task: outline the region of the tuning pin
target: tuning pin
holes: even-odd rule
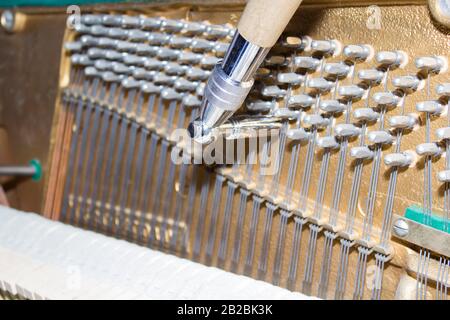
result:
[[[117,40],[106,37],[99,37],[101,38],[96,38],[97,44],[95,44],[99,47],[104,48],[116,48],[117,44]],[[81,38],[80,40],[82,40]]]
[[[202,58],[202,55],[191,52],[181,52],[180,55],[177,60],[180,64],[198,64]]]
[[[91,27],[83,24],[75,24],[74,30],[79,34],[84,34],[84,35],[92,33],[91,32]]]
[[[392,82],[394,86],[402,90],[407,93],[418,90],[421,86],[421,80],[415,76],[410,75],[408,76],[400,76],[393,79]]]
[[[418,69],[427,73],[440,73],[445,72],[448,68],[448,62],[446,58],[445,57],[437,56],[427,56],[425,57],[420,57],[415,60],[415,64]]]
[[[152,81],[153,79],[153,75],[149,72],[156,72],[154,71],[148,71],[143,68],[136,68],[134,69],[133,70],[132,77],[136,79],[137,80],[141,80],[141,82],[146,81],[144,80]]]
[[[174,60],[178,58],[180,54],[180,51],[167,48],[160,48],[157,52],[157,57],[161,59],[162,60]]]
[[[338,90],[340,96],[353,100],[361,99],[364,95],[366,91],[360,87],[356,85],[349,85],[345,86],[340,86]]]
[[[160,28],[161,26],[162,21],[161,19],[153,18],[141,18],[140,21],[140,27],[144,30],[156,30]]]
[[[317,69],[320,65],[320,60],[315,58],[302,56],[300,57],[295,57],[294,59],[294,63],[295,67],[301,69],[305,69],[309,71],[316,71]]]
[[[337,149],[339,146],[339,144],[334,136],[327,136],[323,137],[319,137],[317,140],[317,145],[319,148],[326,149]]]
[[[87,77],[97,77],[101,75],[101,74],[95,67],[89,66],[84,69],[84,75]]]
[[[344,47],[343,52],[343,53],[345,57],[353,62],[360,63],[360,62],[369,61],[373,58],[374,52],[374,50],[372,46],[364,44],[365,45],[348,45]]]
[[[133,42],[141,42],[146,41],[149,36],[149,33],[138,29],[133,29],[128,31],[128,39]]]
[[[69,52],[79,52],[82,50],[83,46],[83,44],[79,41],[76,41],[72,42],[66,42],[64,45],[64,49]]]
[[[324,68],[324,72],[328,75],[339,78],[342,78],[347,77],[350,71],[350,67],[344,63],[340,62],[338,63],[329,63],[325,64]]]
[[[371,108],[358,108],[360,109],[356,109],[353,113],[353,117],[356,118],[354,119],[360,122],[372,122],[376,121],[379,117],[379,114],[376,112]]]
[[[416,153],[420,156],[428,156],[435,157],[439,156],[442,152],[441,148],[435,143],[423,143],[416,146]]]
[[[162,88],[161,86],[157,86],[150,82],[144,81],[142,81],[140,85],[140,90],[146,93],[151,94],[156,94],[161,92]]]
[[[123,79],[121,83],[122,87],[126,88],[127,89],[132,89],[139,88],[140,86],[140,82],[136,80],[131,77],[126,77],[128,78]]]
[[[395,153],[387,154],[384,158],[384,164],[390,167],[404,167],[408,166],[412,164],[414,160],[414,155],[410,152],[403,152],[399,153]]]
[[[361,129],[352,124],[346,123],[340,123],[342,124],[337,124],[335,128],[335,136],[341,138],[347,138],[357,136],[361,133]]]
[[[149,45],[144,43],[138,43],[136,46],[136,54],[140,55],[151,56],[156,56],[158,49],[158,47]]]
[[[192,41],[191,46],[192,51],[198,53],[203,53],[212,51],[214,48],[214,42],[209,41],[204,39],[196,39]]]
[[[445,83],[443,84],[439,84],[436,89],[436,92],[439,96],[444,97],[450,97],[450,83]]]
[[[111,38],[118,39],[123,39],[121,40],[127,39],[128,35],[128,30],[126,30],[119,28],[111,28],[107,29],[106,35]]]
[[[227,43],[221,42],[217,42],[214,46],[214,52],[217,57],[224,57],[229,47],[229,44]]]
[[[191,91],[191,92],[195,91],[198,85],[198,83],[187,80],[183,78],[180,78],[175,81],[174,86],[175,89],[181,91]]]
[[[102,23],[102,17],[101,15],[89,14],[85,14],[81,16],[81,18],[80,22],[83,24],[91,26],[92,25],[97,25]]]
[[[358,75],[359,79],[371,85],[373,85],[381,83],[384,77],[384,73],[376,69],[366,69],[358,72]]]
[[[274,55],[267,57],[264,61],[264,66],[271,67],[277,67],[286,66],[288,63],[288,61],[286,57],[279,55]]]
[[[147,59],[147,58],[144,57],[131,54],[128,54],[123,56],[123,62],[128,65],[140,66],[144,66]]]
[[[203,56],[200,62],[200,66],[202,69],[211,70],[217,65],[220,60],[217,57],[213,56]]]
[[[74,54],[70,56],[70,58],[71,64],[75,66],[76,65],[80,65],[79,61],[81,56],[80,54]]]
[[[97,46],[98,44],[99,39],[102,39],[100,38],[96,38],[89,35],[84,35],[79,38],[79,41],[82,43],[83,47],[88,46]],[[111,41],[113,41],[112,39]]]
[[[440,128],[436,130],[436,134],[439,140],[450,140],[450,127],[443,127],[445,128]]]
[[[138,16],[133,16],[125,15],[123,16],[122,17],[122,27],[127,28],[140,28],[141,26],[141,18]]]
[[[286,94],[286,90],[281,89],[277,86],[267,86],[265,87],[264,87],[261,93],[264,96],[273,98],[278,99],[283,98]]]
[[[161,29],[166,32],[171,33],[175,33],[179,32],[183,29],[184,25],[184,24],[182,21],[169,19],[163,19],[161,23]]]
[[[202,23],[192,22],[186,22],[185,21],[184,26],[180,33],[187,36],[191,36],[200,35],[204,33],[206,29],[207,26],[206,25]]]
[[[117,41],[116,44],[116,50],[123,52],[135,53],[136,51],[137,44],[131,42],[123,41]]]
[[[302,128],[298,128],[294,129],[290,129],[288,130],[286,135],[288,139],[298,141],[304,141],[309,139],[310,135],[308,132],[307,132]]]
[[[364,159],[364,160],[373,158],[374,153],[366,146],[357,146],[359,147],[355,147],[351,148],[350,152],[350,156],[353,158],[358,159]]]
[[[201,81],[206,80],[209,76],[210,73],[209,72],[199,68],[195,67],[193,68],[189,68],[186,73],[186,77],[190,80],[195,81]]]
[[[157,59],[151,58],[146,58],[145,62],[144,60],[144,65],[146,69],[151,70],[162,70],[167,62],[161,61]]]
[[[278,108],[274,110],[273,115],[276,117],[286,120],[296,120],[298,117],[298,112],[290,109],[288,108]]]
[[[125,75],[120,74],[116,74],[112,72],[108,71],[102,73],[102,80],[106,82],[120,82],[123,80],[124,76]]]
[[[308,80],[307,85],[309,88],[322,92],[327,92],[331,90],[334,86],[334,83],[325,79],[326,78],[313,78]]]
[[[323,111],[327,113],[334,114],[340,113],[344,111],[346,107],[342,103],[337,100],[321,100],[319,104],[319,108]]]
[[[94,61],[90,59],[87,55],[79,55],[78,58],[78,64],[84,66],[90,66],[94,65]]]
[[[174,76],[172,75],[177,75],[179,76],[184,75],[187,70],[188,67],[186,66],[179,65],[178,63],[172,62],[168,62],[164,67],[164,71],[167,75]]]
[[[262,113],[268,112],[277,108],[278,106],[279,105],[275,102],[277,101],[271,101],[258,100],[254,101],[251,101],[247,102],[246,107],[249,111],[255,112]]]
[[[109,28],[106,28],[100,25],[95,25],[91,27],[90,28],[90,34],[96,36],[109,36]]]
[[[415,126],[417,122],[417,118],[415,116],[411,115],[396,115],[398,116],[393,116],[388,119],[388,122],[389,126],[395,129],[411,129]]]
[[[409,59],[407,54],[405,52],[401,51],[382,51],[377,53],[375,58],[377,62],[381,65],[391,67],[399,67],[404,68],[407,64]]]
[[[111,38],[115,39],[119,39],[123,40],[128,38],[128,30],[126,30],[119,28],[112,28],[106,29],[105,27],[105,30],[101,30],[99,31],[95,30],[94,33],[98,35],[106,35]]]
[[[122,26],[122,16],[120,15],[116,15],[110,14],[112,15],[102,15],[102,24],[106,26],[109,26],[118,27]]]
[[[423,101],[416,104],[416,110],[419,112],[430,113],[428,114],[438,115],[442,113],[444,109],[440,102],[436,100],[431,100],[429,101]]]
[[[288,107],[291,108],[295,109],[300,108],[308,108],[312,106],[316,101],[316,99],[308,95],[304,94],[300,94],[298,95],[294,95],[289,97],[288,102]]]
[[[386,145],[390,144],[393,142],[393,138],[391,134],[389,132],[381,130],[382,131],[373,131],[369,132],[368,136],[368,140],[373,144]]]
[[[175,76],[169,76],[163,73],[159,73],[155,75],[153,79],[153,83],[156,85],[160,85],[171,86],[174,84],[177,79],[177,77]]]
[[[105,50],[104,53],[104,58],[111,61],[123,61],[124,57],[129,54],[121,52],[120,52],[113,50]]]
[[[292,49],[298,51],[310,51],[311,49],[311,44],[312,40],[311,37],[307,36],[298,37],[292,36],[287,36],[280,41],[280,45],[286,48]]]
[[[181,100],[183,97],[183,95],[175,90],[171,88],[166,88],[161,91],[161,98],[165,100]]]
[[[135,79],[142,80],[147,80],[151,81],[152,80],[154,75],[155,75],[155,71],[147,71],[146,69],[142,68],[135,68],[133,71],[132,75]]]
[[[201,103],[201,100],[199,99],[194,95],[188,95],[184,96],[182,101],[183,105],[187,106],[188,107],[193,108],[200,107]]]
[[[289,72],[291,73],[278,73],[277,76],[277,81],[280,83],[294,85],[300,85],[304,80],[304,76],[297,74],[293,72]]]
[[[318,114],[307,114],[303,119],[303,123],[308,126],[320,128],[327,126],[329,123],[329,119],[327,119]]]
[[[400,97],[396,95],[391,92],[378,92],[373,95],[373,99],[377,105],[392,107],[398,106],[400,102]]]
[[[104,71],[108,70],[112,70],[113,66],[112,62],[103,59],[99,59],[94,62],[95,69],[96,68],[99,70]]]
[[[170,35],[162,33],[156,32],[151,32],[150,34],[149,32],[148,38],[147,40],[150,45],[155,45],[160,46],[164,45],[168,43],[171,37]]]
[[[230,33],[230,28],[226,26],[222,25],[207,25],[205,32],[206,38],[215,40],[220,39],[227,37]]]
[[[97,59],[104,58],[105,56],[105,51],[102,49],[97,48],[93,47],[94,48],[89,48],[87,52],[88,57],[92,59]]]
[[[311,43],[311,50],[314,52],[324,55],[336,56],[340,54],[342,49],[342,46],[340,42],[336,40],[313,40]]]
[[[203,97],[206,85],[205,83],[199,83],[201,84],[197,87],[196,91],[196,95],[200,97]]]
[[[446,183],[450,182],[450,170],[443,170],[438,173],[438,180],[441,182]]]

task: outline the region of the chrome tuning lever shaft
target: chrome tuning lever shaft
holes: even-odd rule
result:
[[[203,97],[200,116],[188,126],[188,130],[191,137],[198,143],[207,144],[212,142],[212,130],[225,123],[243,103],[253,85],[253,77],[269,51],[276,42],[302,0],[283,0],[275,2],[270,0],[250,0],[244,10],[231,44],[228,48],[223,61],[216,65],[208,80]]]
[[[190,124],[188,129],[191,136],[199,143],[206,144],[212,142],[212,130],[225,123],[243,103],[253,85],[253,76],[269,51],[269,48],[263,48],[253,44],[244,39],[237,31],[223,61],[215,66],[206,86],[202,102],[200,117]]]

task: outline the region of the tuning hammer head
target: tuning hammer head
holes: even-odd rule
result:
[[[207,83],[203,97],[200,117],[189,125],[188,130],[192,138],[201,143],[209,143],[211,138],[211,133],[212,129],[216,128],[222,124],[240,107],[247,96],[253,84],[253,79],[246,81],[236,81],[231,79],[223,70],[221,65],[217,63]]]

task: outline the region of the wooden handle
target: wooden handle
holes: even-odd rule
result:
[[[276,42],[288,23],[302,1],[303,0],[249,0],[242,15],[238,25],[238,31],[245,39],[253,44],[266,48],[272,47]]]

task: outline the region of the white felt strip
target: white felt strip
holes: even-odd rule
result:
[[[0,289],[32,299],[311,299],[311,298],[270,284],[203,265],[123,241],[46,219],[36,214],[23,212],[0,206]]]

